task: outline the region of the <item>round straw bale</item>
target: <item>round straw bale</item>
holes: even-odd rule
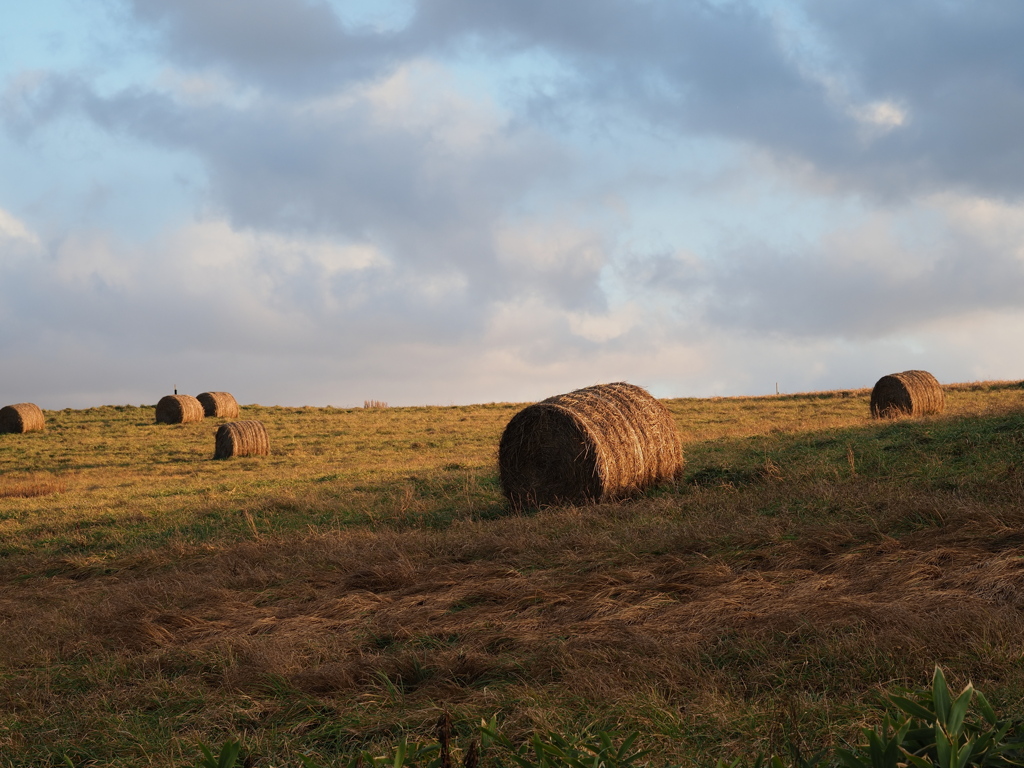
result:
[[[268,434],[262,422],[255,420],[245,420],[221,424],[216,433],[214,458],[218,459],[242,456],[251,456],[266,455],[270,454]]]
[[[229,392],[205,392],[198,395],[197,398],[203,407],[206,417],[212,417],[235,418],[239,417],[239,407],[235,398]]]
[[[202,421],[204,417],[203,407],[195,397],[188,395],[168,395],[161,398],[156,407],[156,423],[179,424]]]
[[[33,403],[18,403],[0,408],[0,433],[22,433],[44,429],[45,420],[41,409]]]
[[[564,503],[579,504],[606,501],[630,495],[657,483],[678,478],[682,474],[683,458],[680,438],[671,414],[665,406],[640,387],[620,382],[593,386],[552,397],[523,409],[510,420],[500,440],[498,455],[499,473],[503,490],[513,509]]]
[[[870,404],[871,413],[874,418],[894,418],[900,416],[917,416],[940,413],[944,410],[945,402],[943,390],[934,376],[928,372],[920,370],[909,370],[904,372],[887,375],[878,380],[871,393]]]

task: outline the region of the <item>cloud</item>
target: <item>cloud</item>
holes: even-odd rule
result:
[[[847,189],[892,200],[942,189],[975,195],[1014,198],[1024,192],[1024,153],[1016,139],[1024,122],[1024,67],[1017,43],[1024,32],[1024,19],[999,2],[905,3],[896,8],[881,0],[775,3],[689,1],[678,4],[627,0],[568,0],[554,4],[536,0],[421,0],[411,3],[406,23],[384,29],[348,23],[332,4],[310,0],[269,0],[221,2],[132,0],[128,5],[132,22],[149,31],[169,60],[186,69],[224,73],[240,87],[251,87],[295,103],[385,79],[420,62],[515,69],[516,57],[543,55],[562,69],[562,77],[552,78],[548,66],[541,75],[517,77],[536,107],[521,116],[562,114],[577,122],[584,113],[605,129],[635,130],[638,120],[676,136],[711,136],[738,142],[833,179]]]
[[[770,391],[782,361],[802,371],[799,386],[842,385],[867,355],[894,362],[924,345],[941,348],[941,328],[1017,324],[1024,287],[1021,129],[1024,125],[1024,68],[1017,44],[1023,21],[997,3],[794,2],[587,0],[417,0],[383,23],[354,18],[347,5],[317,0],[227,0],[223,2],[124,0],[116,55],[60,71],[22,70],[5,75],[0,113],[8,145],[41,162],[17,161],[39,174],[0,200],[0,340],[25,362],[40,349],[61,357],[46,368],[55,377],[99,384],[106,369],[125,377],[118,393],[154,391],[168,377],[192,373],[260,383],[253,399],[361,402],[366,396],[398,403],[527,397],[612,377],[709,394]],[[90,365],[83,349],[92,350],[94,373],[77,375],[65,366]],[[114,73],[104,67],[128,60],[145,65]],[[949,355],[970,368],[967,344]]]
[[[801,338],[868,340],[899,336],[943,319],[964,318],[982,313],[1020,310],[1024,285],[1024,205],[944,194],[925,199],[911,210],[877,211],[825,234],[822,239],[803,248],[787,250],[758,241],[740,242],[713,259],[697,259],[692,255],[661,254],[645,259],[633,278],[663,301],[686,304],[692,317],[713,328],[737,331],[747,335]]]
[[[193,99],[194,83],[183,100],[174,94],[134,89],[103,97],[78,79],[53,76],[36,83],[36,92],[24,97],[17,123],[38,133],[54,120],[82,114],[112,135],[125,135],[199,158],[205,171],[211,214],[226,217],[236,229],[329,236],[373,246],[426,282],[460,274],[472,287],[470,303],[483,303],[525,285],[575,305],[598,296],[594,286],[601,257],[594,244],[581,249],[573,245],[547,252],[548,267],[535,272],[497,252],[508,244],[507,232],[524,218],[513,210],[531,191],[570,173],[573,160],[560,145],[528,127],[514,127],[496,107],[462,97],[442,68],[427,64],[400,69],[386,79],[328,97],[299,102],[257,97],[235,105]]]
[[[0,209],[0,243],[3,247],[3,251],[10,259],[17,249],[27,249],[31,251],[37,250],[41,245],[37,237],[23,222],[7,211]]]
[[[475,35],[494,51],[542,49],[572,74],[554,83],[547,81],[541,98],[563,114],[571,105],[634,124],[639,117],[669,134],[713,136],[738,142],[831,179],[847,191],[870,194],[881,200],[907,199],[937,190],[1016,199],[1024,192],[1024,153],[1017,139],[1024,125],[1024,65],[1018,43],[1024,30],[1024,17],[999,2],[905,3],[835,1],[767,5],[743,2],[640,3],[612,0],[596,3],[560,3],[553,7],[530,2],[507,6],[452,0],[422,4],[407,33],[439,38]]]
[[[333,90],[352,80],[375,78],[403,59],[401,47],[374,29],[349,29],[329,3],[315,0],[226,0],[216,3],[188,0],[168,4],[159,0],[133,0],[126,4],[135,23],[151,30],[163,53],[180,66],[224,71],[234,79],[282,92],[307,94]]]

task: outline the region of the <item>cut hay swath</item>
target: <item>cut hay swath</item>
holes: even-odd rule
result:
[[[44,429],[45,421],[42,411],[38,406],[32,403],[18,403],[0,408],[0,433],[22,433]]]
[[[238,418],[239,414],[239,406],[235,398],[229,392],[203,392],[197,396],[198,401],[201,403],[206,417]]]
[[[268,455],[270,451],[268,434],[263,423],[256,420],[245,420],[223,424],[218,428],[215,439],[215,451],[214,458],[219,459],[235,457]]]
[[[202,404],[195,397],[188,395],[168,395],[161,398],[156,407],[156,423],[181,424],[202,421],[204,417],[204,410]]]
[[[500,440],[498,456],[499,472],[503,490],[513,509],[558,504],[581,504],[607,501],[633,494],[658,483],[676,479],[682,474],[683,458],[680,438],[673,417],[665,406],[640,387],[620,382],[593,386],[552,397],[523,409],[510,420]]]
[[[945,402],[943,390],[935,377],[927,371],[917,370],[909,370],[884,376],[876,383],[871,393],[870,404],[871,415],[875,418],[894,418],[900,416],[917,416],[940,413],[944,410]]]

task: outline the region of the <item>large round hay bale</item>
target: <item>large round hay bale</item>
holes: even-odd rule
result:
[[[42,410],[36,405],[32,403],[18,403],[0,408],[0,433],[22,433],[44,429],[45,421]]]
[[[238,418],[239,414],[239,406],[235,398],[229,392],[205,392],[198,395],[197,398],[202,405],[206,417]]]
[[[944,410],[945,402],[943,390],[934,376],[927,371],[917,370],[910,370],[900,373],[896,373],[885,376],[878,380],[871,393],[870,406],[871,413],[874,418],[894,418],[900,416],[917,416],[940,413]]]
[[[233,457],[266,455],[270,454],[268,434],[262,422],[255,420],[245,420],[222,424],[217,431],[215,439],[215,459],[229,458]]]
[[[513,509],[565,503],[578,504],[606,501],[630,495],[657,483],[678,478],[684,469],[681,442],[673,417],[665,406],[640,387],[621,382],[593,386],[552,397],[523,409],[510,420],[500,440],[498,455],[499,473],[503,490]]]
[[[189,395],[176,395],[162,396],[156,407],[156,423],[179,424],[202,421],[204,417],[204,410],[198,399]]]

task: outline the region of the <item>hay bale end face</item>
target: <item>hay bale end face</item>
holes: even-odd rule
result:
[[[36,405],[32,403],[18,403],[0,408],[0,433],[24,433],[33,431],[44,430],[45,420],[42,410]]]
[[[187,395],[168,395],[161,398],[156,407],[156,422],[167,424],[181,424],[202,421],[204,417],[204,411],[203,407],[197,398]]]
[[[498,455],[499,473],[503,490],[513,509],[559,504],[581,504],[607,501],[628,496],[656,484],[681,477],[683,467],[683,457],[680,438],[673,417],[665,406],[640,387],[620,382],[593,386],[552,397],[523,409],[510,420],[500,440]]]
[[[202,405],[206,417],[237,418],[239,415],[239,406],[235,398],[229,392],[205,392],[198,395],[197,398]]]
[[[901,416],[918,416],[942,413],[945,405],[944,393],[937,379],[927,371],[911,370],[885,376],[878,380],[871,393],[870,404],[871,415],[875,418],[895,418]]]
[[[268,434],[262,422],[254,420],[246,420],[223,424],[218,428],[215,439],[215,459],[221,459],[235,457],[269,455],[270,451]]]

